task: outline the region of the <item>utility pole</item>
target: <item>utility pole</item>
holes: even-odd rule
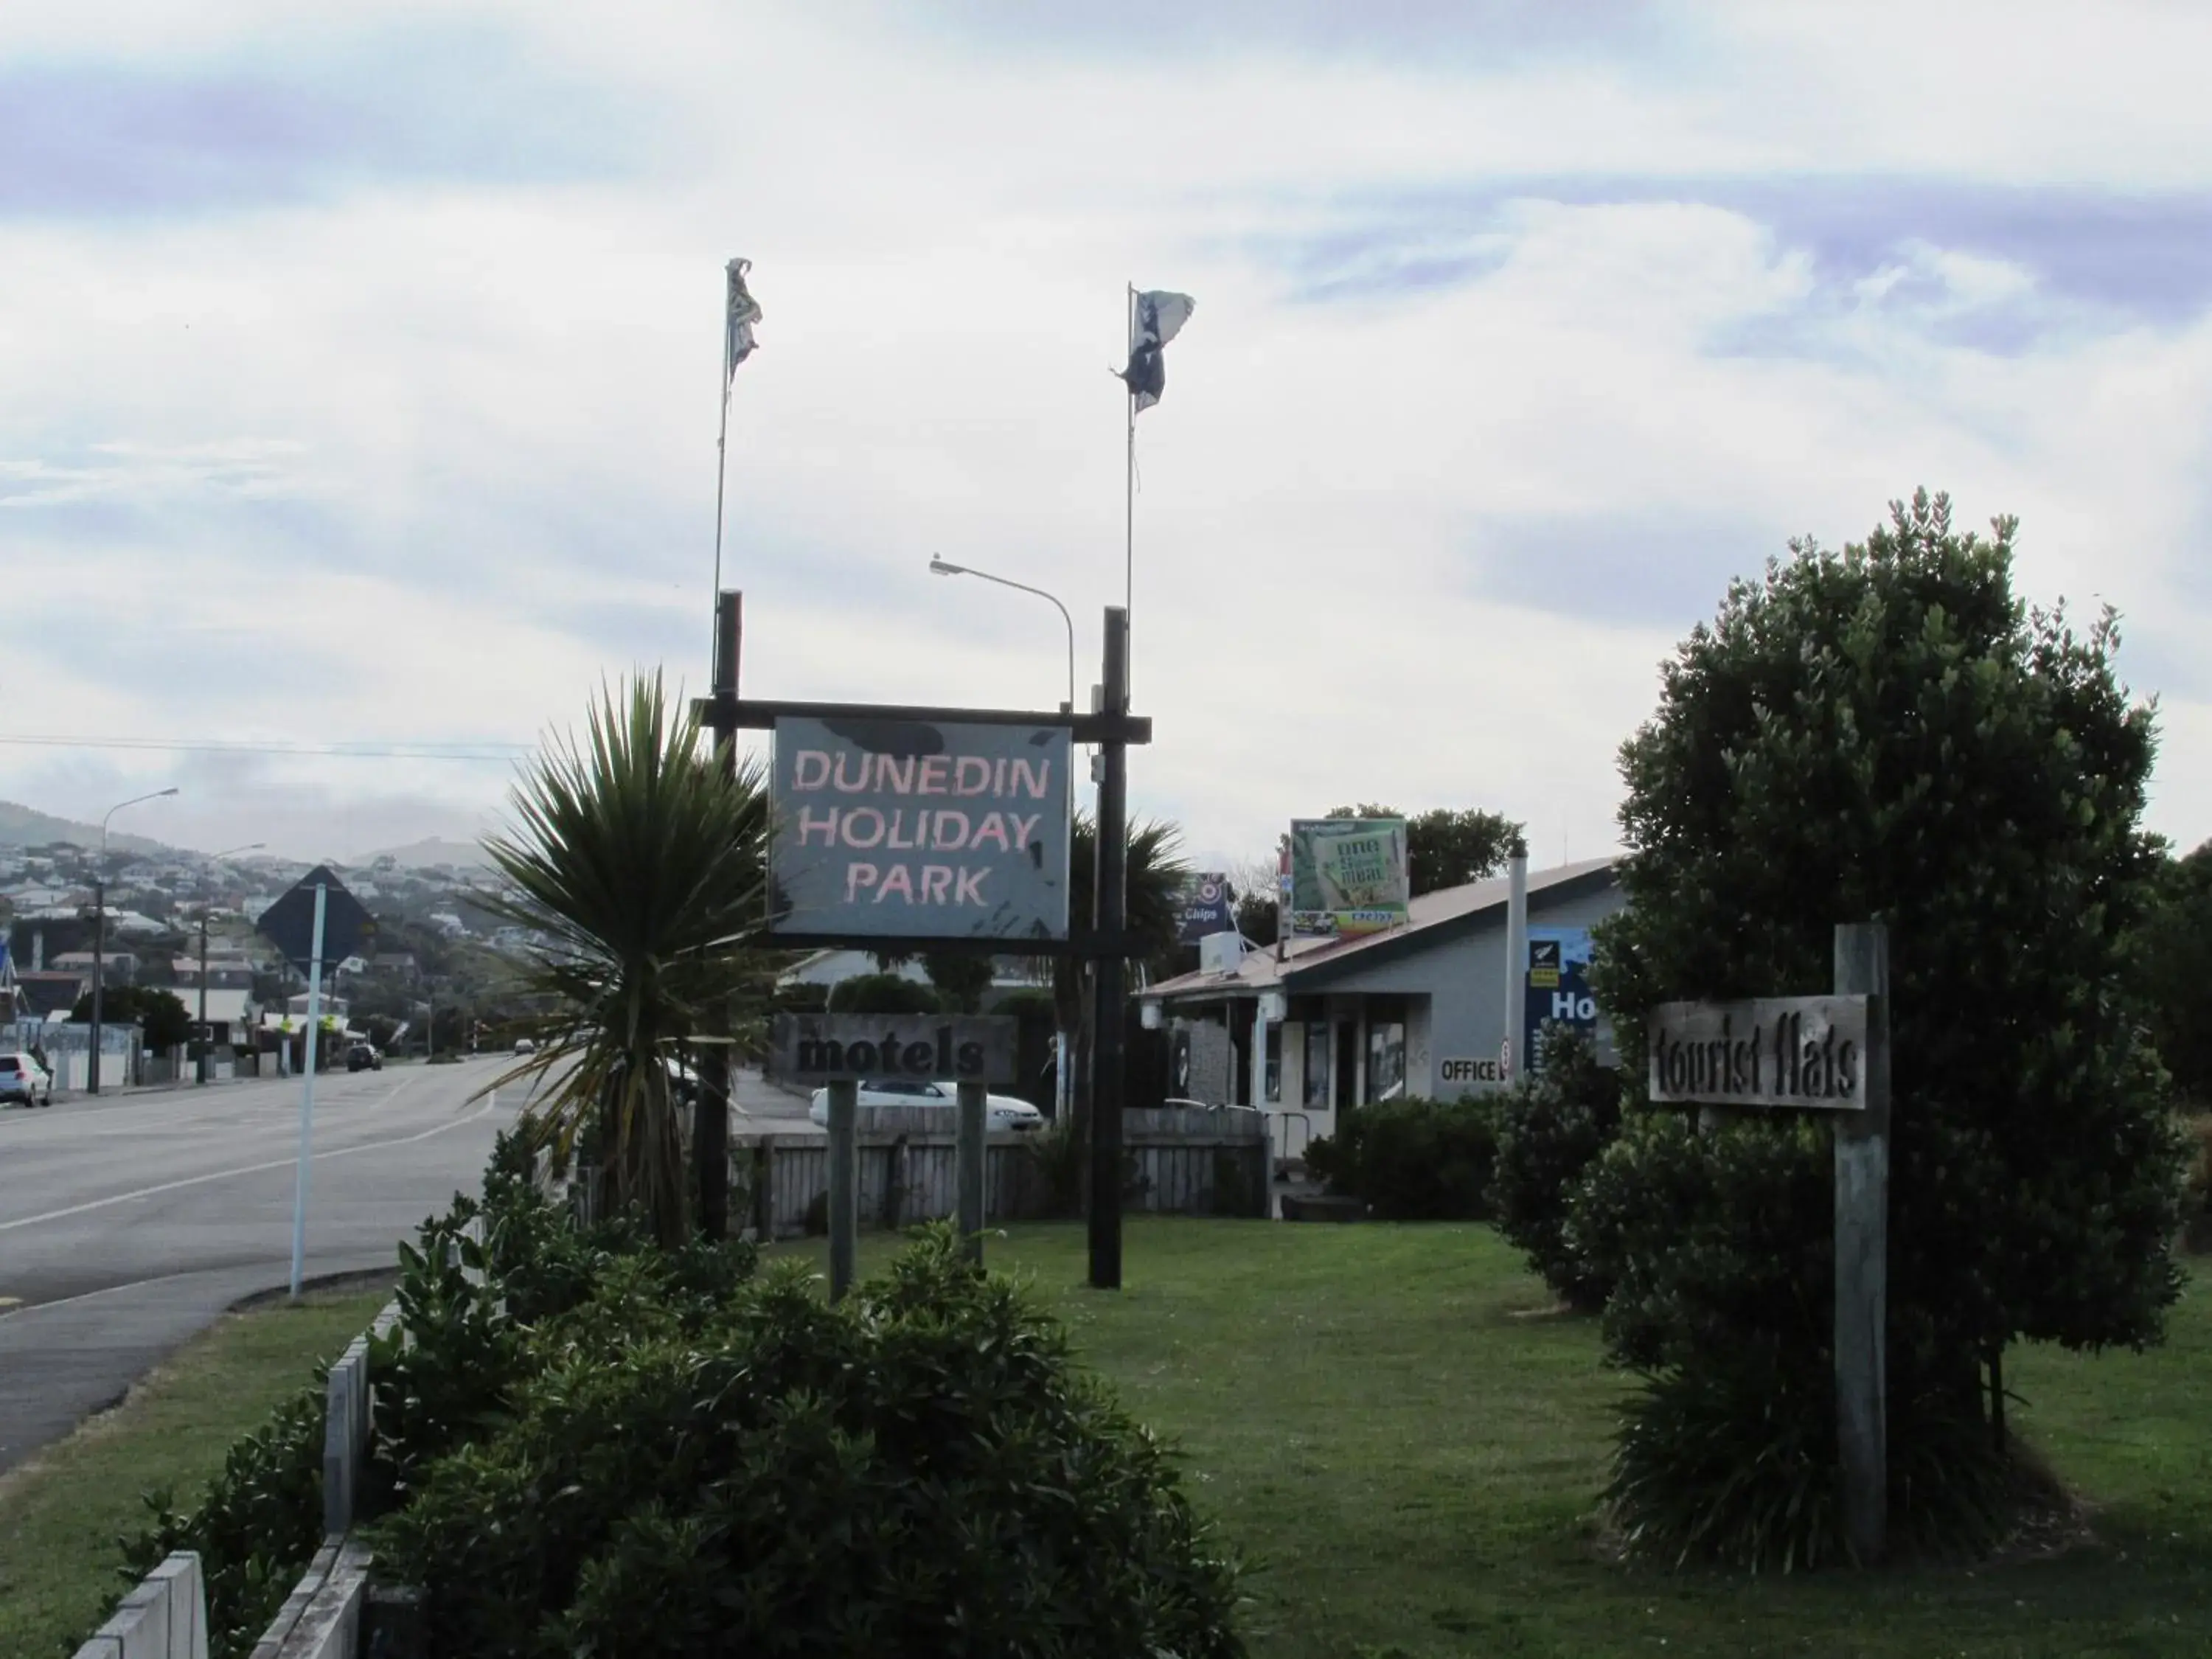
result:
[[[100,1067],[103,1018],[104,964],[104,868],[96,868],[94,876],[95,914],[92,1017],[87,1092],[96,1097],[100,1092]],[[102,862],[104,867],[104,836]]]
[[[731,1097],[736,1069],[732,1049],[727,1006],[708,1011],[709,1035],[723,1039],[700,1045],[698,1081],[694,1113],[694,1149],[698,1174],[698,1226],[702,1237],[717,1241],[727,1237],[729,1219],[728,1145]],[[742,594],[735,590],[717,594],[712,678],[712,729],[715,748],[714,763],[725,781],[736,778],[736,708],[742,629]]]
[[[208,1082],[209,1049],[207,1012],[209,918],[207,903],[203,902],[199,928],[198,1017],[199,1052],[196,1072],[196,1085],[204,1085]]]

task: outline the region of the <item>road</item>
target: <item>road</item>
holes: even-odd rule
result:
[[[164,1356],[246,1295],[285,1284],[289,1270],[301,1082],[273,1079],[59,1101],[51,1109],[0,1109],[0,1473],[116,1399]],[[310,1277],[390,1267],[398,1241],[461,1190],[476,1191],[494,1139],[522,1103],[518,1091],[471,1102],[499,1062],[489,1057],[447,1066],[410,1066],[318,1079],[307,1267]]]

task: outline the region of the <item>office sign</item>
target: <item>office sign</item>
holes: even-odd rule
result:
[[[776,720],[772,775],[771,933],[852,939],[1064,939],[1068,934],[1070,734],[1064,727],[793,716]]]
[[[1405,924],[1408,918],[1409,888],[1406,823],[1403,819],[1294,819],[1291,828],[1291,933],[1295,936],[1347,936],[1378,932]]]
[[[1832,995],[1723,1003],[1668,1003],[1656,1007],[1650,1019],[1650,1097],[1654,1104],[1692,1104],[1858,1111],[1866,1109],[1868,1010],[1864,995]]]
[[[1461,1088],[1499,1088],[1510,1082],[1509,1060],[1503,1055],[1441,1058],[1437,1063],[1439,1084]]]
[[[780,1015],[772,1022],[771,1043],[780,1075],[803,1082],[898,1080],[1010,1084],[1016,1080],[1018,1022],[1009,1018],[927,1015]]]

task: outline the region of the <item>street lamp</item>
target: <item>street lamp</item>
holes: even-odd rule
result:
[[[95,1096],[99,1093],[102,1036],[105,939],[104,921],[104,878],[110,822],[118,811],[145,801],[179,794],[178,787],[173,787],[126,799],[108,809],[101,822],[101,836],[98,862],[95,868],[95,927],[92,1024],[87,1091]]]
[[[196,1085],[204,1085],[208,1080],[210,1050],[207,1013],[209,921],[209,904],[203,901],[199,931],[198,1018],[199,1052],[196,1066]],[[216,864],[235,854],[264,848],[265,843],[258,842],[241,845],[210,855],[210,863]]]
[[[949,576],[969,575],[1043,599],[1054,605],[1060,613],[1066,630],[1068,700],[1062,705],[1064,712],[1074,712],[1075,662],[1074,639],[1072,620],[1064,604],[1054,595],[1039,588],[972,568],[948,562],[937,556],[933,556],[928,568],[933,574]]]

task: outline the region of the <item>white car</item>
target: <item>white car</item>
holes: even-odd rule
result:
[[[858,1104],[861,1107],[940,1107],[949,1113],[957,1108],[957,1087],[953,1083],[931,1080],[878,1079],[861,1081],[858,1089]],[[1018,1097],[993,1093],[987,1096],[988,1127],[994,1131],[1035,1131],[1043,1127],[1043,1115],[1033,1104]],[[826,1089],[818,1089],[813,1093],[809,1116],[817,1126],[827,1127],[828,1099]]]
[[[20,1051],[0,1054],[0,1103],[15,1102],[28,1106],[52,1106],[53,1081],[52,1074],[33,1054]]]

